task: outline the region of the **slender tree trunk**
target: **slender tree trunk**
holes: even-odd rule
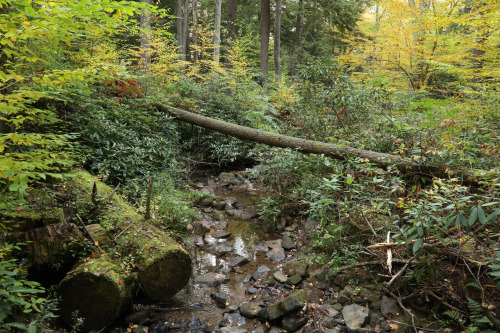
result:
[[[183,54],[185,59],[188,60],[190,59],[189,52],[190,54],[189,45],[189,0],[184,0],[183,17],[183,26],[182,30],[183,34],[183,45],[184,43]]]
[[[280,51],[281,29],[281,24],[282,4],[282,0],[276,0],[275,26],[274,47],[274,53],[275,73],[277,81],[281,81],[281,56]]]
[[[192,42],[193,46],[193,61],[195,64],[198,60],[198,54],[197,45],[198,37],[197,32],[198,34],[197,27],[197,0],[193,0],[192,4],[193,14],[193,38]]]
[[[220,49],[221,39],[220,35],[221,25],[221,18],[222,0],[216,0],[215,17],[215,25],[214,42],[215,46],[214,53],[214,60],[218,65],[220,61]]]
[[[376,50],[377,38],[379,22],[379,2],[376,3],[375,17],[374,36],[374,44],[372,54],[372,74],[374,74],[376,62]]]
[[[227,25],[228,31],[227,36],[227,40],[226,44],[228,49],[232,48],[233,47],[236,36],[236,31],[237,27],[236,24],[237,4],[237,0],[228,0],[228,12]],[[230,62],[228,57],[225,57],[224,62],[228,67],[230,66]]]
[[[261,0],[260,21],[260,70],[262,74],[266,77],[268,76],[268,61],[269,45],[270,23],[270,0]]]
[[[304,0],[299,0],[299,7],[297,16],[296,27],[295,35],[294,46],[292,53],[291,76],[295,78],[297,75],[297,70],[296,68],[300,53],[301,38],[303,29],[304,11]]]
[[[183,28],[183,0],[177,0],[176,16],[177,20],[177,34],[179,53],[181,56],[181,59],[185,53],[183,35],[184,37]]]
[[[141,31],[140,36],[141,50],[140,61],[140,71],[142,75],[147,75],[150,73],[151,61],[151,46],[150,42],[151,20],[151,15],[149,9],[141,9],[140,22]],[[150,4],[150,0],[140,0],[141,4],[142,3]]]

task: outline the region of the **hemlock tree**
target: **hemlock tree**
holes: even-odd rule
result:
[[[261,0],[260,21],[260,70],[262,74],[266,77],[268,76],[269,39],[270,39],[270,0]]]

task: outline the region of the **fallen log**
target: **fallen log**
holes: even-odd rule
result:
[[[154,220],[146,221],[118,195],[108,198],[106,194],[112,193],[112,189],[100,182],[86,172],[80,171],[71,178],[68,187],[75,188],[80,195],[81,202],[91,202],[92,188],[95,182],[99,193],[110,202],[99,202],[99,216],[117,237],[104,237],[96,235],[103,229],[94,227],[87,228],[90,233],[96,232],[94,238],[111,244],[100,244],[102,250],[76,264],[60,283],[58,290],[61,300],[61,318],[70,325],[74,323],[74,313],[83,318],[83,330],[102,329],[110,324],[131,307],[133,297],[138,289],[153,301],[166,300],[183,288],[191,276],[192,266],[190,255],[161,228],[160,222]],[[115,239],[120,245],[116,246],[110,240]]]
[[[404,174],[410,173],[433,177],[441,178],[462,177],[465,181],[474,182],[480,177],[470,170],[455,168],[452,169],[445,165],[425,163],[395,155],[342,146],[267,132],[214,119],[176,108],[155,104],[155,108],[162,112],[171,114],[183,121],[208,129],[241,139],[255,142],[277,147],[296,149],[301,152],[306,153],[323,154],[330,157],[341,160],[351,157],[356,157],[367,159],[372,163],[384,168],[393,165]],[[476,172],[488,173],[485,171],[477,170]],[[499,173],[495,173],[491,176],[497,177]]]

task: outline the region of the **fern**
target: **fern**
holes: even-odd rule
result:
[[[456,322],[461,322],[462,320],[462,315],[460,312],[453,310],[448,310],[443,313],[452,320]]]
[[[468,303],[468,308],[470,312],[471,324],[463,333],[472,333],[477,331],[483,328],[492,327],[492,323],[487,317],[483,315],[482,308],[481,304],[473,299],[467,297]]]
[[[482,289],[481,285],[475,282],[470,282],[466,284],[465,287],[472,287],[477,289],[480,290]]]

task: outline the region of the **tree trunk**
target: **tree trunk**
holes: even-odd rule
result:
[[[115,194],[108,202],[101,202],[104,207],[99,217],[111,226],[117,226],[114,231],[113,239],[120,242],[119,251],[109,252],[106,244],[102,244],[101,251],[77,264],[66,276],[59,285],[61,316],[68,324],[72,324],[72,313],[78,310],[78,316],[85,318],[83,330],[100,329],[109,325],[122,313],[130,307],[133,296],[138,286],[147,297],[154,301],[166,300],[183,288],[190,278],[192,267],[190,255],[170,238],[154,220],[147,221],[122,199],[119,195]],[[68,187],[78,189],[78,193],[91,193],[94,178],[86,172],[80,172],[71,178]],[[98,193],[111,194],[112,189],[97,181]],[[83,202],[90,202],[89,198],[83,196],[79,199]]]
[[[380,19],[379,14],[379,2],[376,3],[375,17],[374,36],[374,44],[372,54],[372,74],[374,74],[376,62],[376,50],[377,38],[379,22]]]
[[[192,6],[193,14],[193,38],[192,42],[193,46],[193,61],[195,64],[198,60],[198,54],[197,45],[198,37],[197,32],[198,34],[197,27],[197,0],[193,0]]]
[[[178,0],[177,1],[176,13],[177,27],[177,37],[178,43],[179,53],[182,57],[185,53],[184,43],[183,36],[184,36],[183,31],[183,0]]]
[[[275,26],[274,45],[274,57],[275,73],[277,81],[281,81],[281,58],[280,51],[281,29],[281,24],[282,4],[282,0],[276,0]]]
[[[270,23],[270,0],[261,0],[260,21],[260,70],[262,74],[266,77],[268,76],[268,61],[269,45]]]
[[[297,70],[296,68],[300,53],[301,38],[303,29],[304,11],[304,0],[299,0],[299,7],[297,16],[296,29],[295,34],[294,47],[292,51],[291,75],[294,79],[297,75]]]
[[[234,42],[236,38],[236,28],[237,28],[236,24],[237,4],[237,0],[228,0],[228,10],[227,27],[228,29],[226,45],[228,50],[232,48],[234,44]],[[225,57],[224,60],[226,67],[230,67],[230,61],[228,57]]]
[[[445,165],[421,164],[415,162],[410,159],[394,155],[370,151],[331,144],[267,132],[206,117],[183,110],[171,107],[167,107],[157,104],[155,106],[159,111],[172,114],[184,121],[204,128],[217,131],[221,133],[242,139],[277,147],[297,149],[301,152],[306,153],[322,154],[336,159],[343,160],[347,158],[354,157],[362,158],[381,167],[388,167],[393,165],[403,173],[412,173],[427,176],[442,178],[446,178],[458,176],[465,177],[464,182],[474,182],[474,176],[468,170],[456,169],[452,170]]]
[[[140,26],[141,30],[140,37],[141,50],[140,61],[140,71],[142,75],[148,75],[150,71],[151,65],[151,46],[150,42],[151,20],[151,15],[149,9],[141,9],[140,22]],[[150,4],[150,0],[140,0],[141,3]]]
[[[215,13],[215,23],[214,42],[215,46],[214,51],[214,60],[217,65],[219,64],[220,60],[220,50],[221,38],[220,36],[221,20],[222,0],[216,0]]]
[[[183,17],[183,26],[182,30],[183,34],[183,45],[184,43],[183,53],[184,57],[186,60],[190,60],[189,52],[190,54],[189,45],[189,2],[188,0],[184,0]]]

